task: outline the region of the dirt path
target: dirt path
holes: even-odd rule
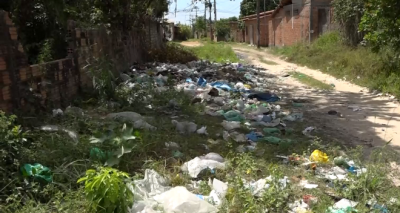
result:
[[[182,42],[179,44],[190,47],[196,47],[201,46],[203,45],[199,42],[195,41],[185,41],[183,42]]]
[[[258,51],[250,48],[233,46],[235,52],[245,55],[251,63],[267,69],[270,74],[280,77],[281,81],[275,83],[276,91],[283,96],[305,99],[310,102],[304,106],[305,118],[326,135],[339,140],[343,143],[348,144],[363,145],[366,149],[370,150],[374,147],[381,146],[390,141],[394,149],[400,151],[400,110],[399,103],[392,100],[388,97],[369,93],[368,89],[340,80],[316,70],[311,69],[287,62],[265,51]],[[335,91],[320,91],[302,84],[291,77],[282,77],[291,71],[297,71],[308,75],[318,80],[326,83],[335,85]],[[274,61],[278,65],[270,65],[262,63],[259,59],[261,57],[270,61]],[[329,110],[334,110],[342,114],[342,117],[327,114]],[[361,110],[355,110],[348,108],[353,106],[357,107]]]

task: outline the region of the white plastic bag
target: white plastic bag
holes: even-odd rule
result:
[[[218,209],[212,205],[196,196],[196,195],[190,192],[184,187],[178,186],[168,191],[154,197],[154,198],[163,208],[165,213],[213,213],[218,211]]]

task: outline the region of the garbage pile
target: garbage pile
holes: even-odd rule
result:
[[[249,152],[257,152],[262,154],[263,150],[259,150],[257,144],[264,143],[277,145],[282,144],[291,144],[296,142],[282,136],[291,135],[294,131],[286,123],[304,121],[303,113],[299,110],[286,111],[281,106],[285,98],[279,96],[277,91],[271,91],[270,86],[273,78],[280,78],[268,75],[266,70],[253,66],[246,66],[238,63],[222,64],[212,63],[205,61],[194,61],[187,64],[175,64],[155,63],[132,67],[131,72],[122,74],[120,78],[126,86],[132,88],[137,86],[148,85],[153,86],[155,91],[162,92],[172,88],[187,93],[192,99],[192,104],[205,104],[204,116],[214,116],[224,119],[220,124],[224,130],[218,135],[222,140],[236,143],[236,151],[240,153]],[[208,154],[195,157],[181,165],[180,169],[192,179],[192,183],[184,186],[172,187],[168,179],[153,170],[146,170],[144,179],[134,181],[128,185],[135,196],[135,205],[130,209],[130,213],[179,212],[190,212],[194,213],[217,212],[219,207],[225,202],[225,196],[228,192],[229,184],[215,178],[209,180],[209,185],[212,190],[207,196],[193,193],[194,189],[198,188],[198,179],[201,179],[203,172],[214,174],[219,170],[225,170],[227,166],[227,160],[217,153],[208,152]],[[330,159],[328,155],[320,150],[314,150],[309,158],[298,156],[276,156],[283,159],[283,163],[294,163],[298,166],[313,172],[316,177],[325,180],[329,186],[336,184],[340,181],[348,181],[368,171],[344,156]],[[252,196],[258,197],[273,184],[278,184],[281,190],[293,183],[286,177],[280,179],[270,176],[257,180],[243,180],[244,187],[251,190]],[[135,112],[126,112],[109,113],[105,118],[133,124],[135,128],[157,131],[156,124],[146,120],[143,116]],[[182,120],[178,118],[171,118],[171,123],[177,133],[184,135],[196,134],[208,136],[207,127],[198,125],[192,121]],[[291,212],[307,212],[319,199],[309,194],[305,194],[302,199],[295,202],[290,205]],[[352,212],[358,203],[346,199],[342,199],[326,211],[331,213]],[[180,150],[180,144],[170,141],[165,143],[166,149],[171,150],[173,158],[182,158],[183,154]],[[311,190],[320,187],[319,185],[302,179],[298,184],[302,188]],[[317,127],[309,126],[302,131],[303,135],[312,139]],[[66,132],[72,137],[68,131],[59,127],[45,128],[45,130],[62,131]],[[168,102],[168,107],[177,108],[178,104],[173,99]],[[292,102],[293,107],[298,108],[304,107],[304,103]],[[58,116],[63,114],[62,110],[54,110],[54,116]],[[219,144],[216,140],[208,139],[211,144]],[[376,208],[377,203],[372,203],[370,208]],[[74,114],[83,115],[83,111]],[[331,166],[318,166],[322,164]],[[159,211],[154,209],[164,209]]]

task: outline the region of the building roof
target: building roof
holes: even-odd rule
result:
[[[249,15],[241,18],[241,20],[250,20],[256,18],[257,18],[257,14],[251,14],[253,15]],[[271,15],[273,12],[273,10],[269,10],[271,11],[260,12],[260,18],[264,17],[265,16]]]
[[[274,11],[273,10],[272,17],[273,17],[278,13],[280,9],[287,5],[288,5],[292,4],[292,0],[280,0],[280,3],[279,4]]]
[[[273,10],[262,12],[260,14],[260,18],[264,18],[265,16],[269,16],[273,17],[278,13],[280,9],[287,5],[288,5],[292,4],[292,0],[280,0],[280,2],[277,7]],[[256,18],[257,18],[257,14],[253,14],[246,16],[241,18],[243,19],[239,19],[244,21],[247,20],[252,20]]]

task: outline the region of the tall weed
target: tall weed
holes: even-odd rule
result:
[[[310,45],[301,43],[273,50],[278,54],[287,56],[289,61],[308,66],[312,68],[321,70],[334,76],[340,78],[374,89],[393,94],[400,97],[400,60],[391,50],[387,49],[383,50],[379,53],[375,53],[368,47],[362,46],[354,47],[346,46],[338,32],[333,32],[324,35],[319,38]]]

